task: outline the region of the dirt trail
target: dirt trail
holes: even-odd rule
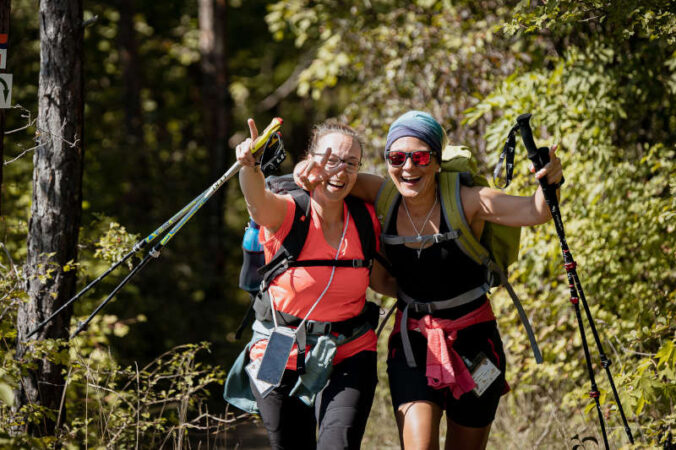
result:
[[[261,422],[246,421],[237,425],[236,429],[229,430],[225,439],[225,450],[260,450],[269,449],[269,444],[266,431]]]

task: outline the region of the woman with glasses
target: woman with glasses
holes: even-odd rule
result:
[[[376,388],[376,337],[366,307],[365,292],[370,280],[378,278],[381,270],[377,263],[371,272],[369,265],[329,266],[334,260],[361,261],[368,259],[360,231],[356,225],[357,216],[366,217],[367,227],[371,227],[372,244],[377,252],[380,228],[372,205],[353,198],[357,205],[345,201],[356,180],[362,157],[362,145],[354,129],[336,122],[327,122],[315,127],[306,159],[317,161],[324,169],[324,178],[316,187],[310,195],[308,209],[304,209],[293,195],[270,192],[250,150],[258,134],[253,119],[248,120],[251,136],[236,147],[237,161],[243,165],[239,175],[241,188],[251,217],[263,230],[261,240],[268,263],[293,232],[294,224],[309,221],[309,228],[301,251],[295,262],[273,278],[256,309],[253,339],[244,351],[250,387],[273,449],[359,449]],[[280,380],[270,380],[274,367],[265,361],[279,360],[281,354]],[[232,383],[226,382],[226,399],[237,406],[228,387]],[[267,308],[270,318],[261,317],[259,306]],[[310,259],[319,265],[302,265]]]
[[[439,447],[439,425],[445,411],[447,424],[446,449],[484,449],[500,398],[509,389],[505,381],[505,357],[501,340],[485,289],[477,289],[486,283],[486,270],[463,253],[454,239],[438,242],[422,238],[452,232],[442,213],[438,175],[441,170],[441,154],[448,141],[444,130],[431,115],[418,111],[409,111],[397,119],[389,129],[384,153],[389,175],[400,195],[388,228],[383,230],[383,236],[394,235],[404,238],[383,240],[384,254],[392,266],[391,271],[398,286],[396,323],[389,342],[388,371],[391,395],[402,447],[406,449],[434,449]],[[478,240],[487,221],[516,227],[547,222],[551,217],[540,187],[532,197],[511,196],[490,188],[464,186],[460,188],[460,207],[465,221]],[[493,380],[481,396],[472,392],[475,382],[464,378],[458,364],[472,365],[480,355],[489,360],[496,370],[491,370]],[[385,180],[375,175],[361,173],[351,193],[373,203]],[[409,302],[429,303],[464,297],[473,293],[458,306],[434,311],[408,311],[407,324],[402,324],[402,313]],[[327,174],[318,161],[296,168],[297,178],[308,189]],[[546,177],[548,183],[558,183],[562,177],[561,164],[551,148],[551,162],[536,174],[536,178]],[[437,383],[429,368],[448,371],[454,377],[451,383]],[[405,326],[415,362],[412,366],[406,359],[401,328]],[[442,340],[446,349],[440,351]]]

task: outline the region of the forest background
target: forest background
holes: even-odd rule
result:
[[[261,129],[276,115],[285,119],[282,130],[289,155],[282,169],[288,171],[304,151],[312,125],[333,116],[355,126],[366,138],[365,170],[385,174],[381,154],[389,123],[408,109],[428,110],[445,126],[453,143],[470,146],[484,174],[490,174],[512,123],[520,113],[532,112],[536,143],[559,143],[566,179],[560,199],[568,238],[627,415],[639,447],[669,445],[676,420],[676,336],[675,192],[676,184],[676,19],[667,1],[490,1],[301,0],[89,1],[83,3],[84,131],[80,144],[85,150],[78,260],[41,269],[41,283],[60,271],[77,271],[78,288],[87,284],[219,177],[233,161],[234,145],[247,136],[246,118],[253,116]],[[223,446],[231,429],[250,419],[226,409],[220,397],[224,376],[244,342],[233,339],[249,297],[237,287],[241,239],[248,215],[236,180],[230,181],[141,274],[73,341],[43,339],[30,343],[30,351],[17,357],[17,313],[29,300],[28,240],[36,140],[47,132],[37,126],[40,47],[38,2],[26,0],[11,1],[7,72],[14,73],[13,108],[6,110],[0,232],[0,446],[37,448],[55,445],[104,447]],[[491,296],[509,358],[507,377],[513,391],[501,401],[489,448],[592,448],[601,441],[578,331],[553,224],[523,230],[519,261],[509,275],[533,323],[546,362],[536,366],[517,315],[503,289]],[[41,367],[36,360],[56,364],[67,386],[57,409],[20,400],[21,379]],[[381,351],[379,387],[363,448],[398,448]],[[594,343],[590,344],[612,447],[628,445]],[[121,275],[109,277],[73,306],[71,332],[121,279]],[[529,194],[535,189],[522,144],[518,144],[513,194]]]

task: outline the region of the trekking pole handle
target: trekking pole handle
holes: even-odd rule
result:
[[[522,139],[527,150],[528,157],[534,165],[536,171],[544,167],[549,161],[549,148],[543,147],[538,148],[535,143],[533,138],[532,131],[529,121],[532,116],[529,112],[521,115],[517,118],[517,122]]]
[[[259,150],[265,145],[268,140],[274,133],[278,131],[282,124],[283,120],[279,117],[275,117],[261,135],[259,135],[252,145],[251,152],[255,154]],[[237,160],[227,171],[224,176],[226,182],[228,180],[233,176],[241,169],[241,165]]]
[[[279,130],[283,122],[283,119],[279,117],[275,117],[265,129],[257,138],[252,145],[251,152],[255,154],[259,150],[263,147],[271,136]]]

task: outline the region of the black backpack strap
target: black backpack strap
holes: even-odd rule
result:
[[[309,230],[311,219],[311,214],[310,205],[311,199],[308,191],[300,190],[293,190],[288,192],[292,197],[296,205],[296,209],[292,225],[289,232],[281,245],[294,260],[298,257],[305,243]]]
[[[256,299],[257,295],[253,293],[250,293],[250,303],[244,316],[238,328],[235,333],[235,339],[238,340],[240,339],[245,329],[252,321],[255,315],[254,306]]]
[[[321,266],[336,267],[359,268],[372,268],[372,259],[367,259],[361,260],[357,259],[343,260],[333,260],[311,260],[291,261],[286,265],[289,267],[314,267]]]
[[[268,285],[274,278],[288,269],[289,263],[296,260],[304,245],[309,231],[309,227],[311,218],[310,213],[310,197],[307,192],[299,189],[287,192],[292,196],[296,206],[292,225],[289,232],[285,238],[276,254],[272,257],[270,261],[259,269],[259,273],[263,275],[263,279],[261,285],[261,290],[266,290]]]
[[[369,269],[372,265],[372,261],[376,252],[376,238],[373,221],[369,212],[363,200],[357,198],[352,196],[347,196],[345,200],[350,214],[353,218],[359,235],[364,258],[368,263]]]

